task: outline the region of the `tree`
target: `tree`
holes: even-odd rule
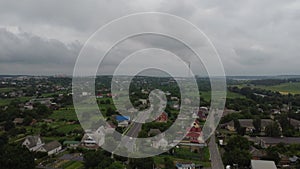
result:
[[[234,127],[237,131],[241,126],[239,122],[238,119],[234,119]]]
[[[262,160],[269,160],[273,161],[277,164],[279,163],[280,159],[278,151],[276,147],[269,147],[267,150],[267,155],[262,158]]]
[[[117,161],[113,163],[108,167],[105,169],[124,169],[125,167],[121,164],[123,163]]]
[[[110,107],[108,107],[106,112],[106,116],[111,116],[115,114],[115,111]]]
[[[164,160],[164,162],[165,168],[170,169],[176,168],[175,167],[174,163],[169,157],[165,157]]]
[[[266,126],[265,131],[266,135],[270,137],[278,137],[282,134],[281,133],[279,126],[277,122],[272,122],[272,123]]]
[[[0,148],[4,147],[8,142],[8,138],[6,134],[1,134],[0,137]]]
[[[100,152],[102,151],[97,150],[99,151],[89,151],[86,153],[85,153],[83,157],[84,157],[84,162],[85,168],[95,168],[97,167],[100,162],[101,164],[102,159],[104,158],[102,153]]]
[[[259,133],[261,130],[261,119],[259,118],[255,118],[253,121],[253,125],[255,129],[255,132]]]
[[[234,149],[237,148],[245,150],[249,150],[250,146],[250,144],[248,140],[247,139],[247,138],[240,136],[233,136],[231,137],[230,137],[225,148],[225,149],[229,151]]]
[[[123,156],[120,156],[115,154],[113,155],[115,160],[119,161],[124,163],[125,162],[129,159],[128,158]],[[127,150],[127,148],[125,151],[125,146],[123,151],[122,151],[123,147],[122,147],[118,149],[122,149],[119,151],[125,152],[124,153],[124,155]]]
[[[238,164],[240,166],[244,166],[246,167],[250,165],[251,156],[248,150],[242,150],[240,149],[236,148],[230,151],[226,151],[224,154],[223,159],[224,163],[229,165]]]
[[[111,164],[112,166],[113,160],[113,159],[106,157],[105,159],[104,157],[100,163],[98,163],[97,169],[101,169],[109,167]]]
[[[32,117],[28,116],[27,115],[24,119],[23,124],[27,126],[30,125],[33,119]]]
[[[107,99],[105,102],[105,104],[110,105],[111,103],[110,99]]]
[[[298,160],[295,166],[295,168],[300,168],[300,161]]]
[[[154,159],[150,157],[149,158],[145,158],[137,159],[131,158],[129,161],[129,168],[132,169],[153,169],[154,163]]]
[[[250,144],[247,139],[243,137],[238,135],[239,136],[234,136],[229,138],[227,145],[225,147],[225,152],[223,158],[225,164],[230,164],[228,165],[237,164],[240,166],[249,166],[250,162],[251,156],[249,152]]]
[[[242,135],[241,136],[245,135],[246,131],[246,128],[245,127],[241,127],[240,122],[239,123],[238,119],[234,119],[234,125],[236,132],[237,130],[238,135]]]
[[[280,124],[280,125],[282,128],[283,133],[281,133],[285,136],[291,137],[292,136],[296,133],[295,132],[294,128],[291,124],[289,118],[288,120],[288,115],[285,113],[280,115],[275,119],[278,119],[278,121]]]
[[[239,127],[237,130],[237,134],[241,136],[244,136],[246,133],[246,127]]]
[[[4,130],[6,131],[10,131],[11,129],[15,128],[15,126],[13,122],[11,121],[7,121],[4,125]]]
[[[144,130],[141,130],[138,135],[138,138],[147,138],[148,137],[148,133]]]
[[[33,169],[35,168],[34,157],[32,153],[26,148],[21,146],[13,145],[5,145],[1,151],[0,156],[0,169],[25,169],[23,168],[29,169]]]
[[[96,150],[98,151],[89,151],[86,153],[84,155],[85,168],[90,169],[88,168],[93,168],[102,169],[110,166],[113,162],[109,155],[105,154],[105,152],[101,150]]]
[[[38,115],[42,116],[44,115],[48,115],[52,112],[51,111],[47,106],[40,104],[38,104],[37,107],[36,111]]]

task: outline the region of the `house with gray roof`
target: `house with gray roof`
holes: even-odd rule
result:
[[[255,128],[253,124],[253,119],[238,119],[239,122],[241,127],[245,127],[247,132],[251,132],[256,129]],[[261,119],[261,131],[264,132],[267,125],[272,124],[270,123],[275,122],[271,119]],[[237,129],[234,128],[234,122],[233,120],[229,122],[222,125],[224,129],[225,128],[229,130],[229,131],[233,131]]]
[[[51,142],[46,144],[39,148],[37,151],[44,152],[46,152],[49,156],[57,153],[62,149],[62,145],[57,141],[53,141]]]
[[[23,124],[24,120],[23,118],[15,118],[13,121],[14,124],[17,125]]]
[[[264,151],[266,150],[261,150],[254,148],[256,147],[251,146],[250,149],[250,153],[252,157],[252,159],[257,160],[259,160],[266,156],[268,154]]]
[[[267,148],[271,146],[274,146],[280,143],[287,144],[299,144],[300,142],[300,137],[279,137],[281,138],[275,137],[249,137],[248,140],[253,142],[257,145],[259,145],[264,148]]]
[[[292,126],[296,129],[300,130],[300,121],[295,119],[289,118],[288,119],[289,121]]]

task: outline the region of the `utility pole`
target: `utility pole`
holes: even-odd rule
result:
[[[190,75],[191,69],[191,63],[192,62],[188,61],[188,69],[189,67],[188,72],[188,78],[190,78],[191,74]]]

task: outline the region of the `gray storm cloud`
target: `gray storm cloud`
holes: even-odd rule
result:
[[[296,0],[288,0],[284,1],[276,0],[253,0],[237,1],[231,0],[227,1],[209,0],[198,1],[194,0],[189,1],[135,0],[129,2],[124,0],[100,1],[93,0],[87,1],[72,0],[62,1],[55,0],[35,1],[31,0],[25,1],[18,1],[14,0],[8,1],[2,0],[0,4],[0,37],[0,74],[51,74],[62,73],[71,74],[76,59],[83,44],[97,29],[110,21],[119,17],[137,12],[147,12],[151,11],[164,12],[182,17],[193,23],[206,33],[216,47],[224,64],[225,70],[228,75],[247,75],[300,74],[298,66],[300,63],[298,50],[300,46],[300,3]],[[136,41],[131,43],[136,46]]]
[[[4,73],[11,74],[9,73],[18,74],[40,74],[62,73],[54,69],[64,69],[69,66],[69,70],[64,70],[63,74],[64,73],[71,73],[70,70],[72,70],[72,65],[74,65],[76,58],[81,47],[80,43],[65,44],[58,40],[52,39],[46,39],[26,33],[15,34],[4,29],[0,29],[0,69],[1,73],[6,74]],[[8,68],[12,65],[19,65],[15,66]]]

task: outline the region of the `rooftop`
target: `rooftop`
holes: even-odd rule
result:
[[[251,160],[251,168],[254,169],[277,169],[277,168],[274,161],[270,161],[258,160]]]
[[[130,119],[130,117],[128,116],[117,115],[116,118],[116,119],[118,122],[123,121],[129,121]]]
[[[258,139],[262,140],[264,143],[269,144],[277,144],[281,143],[290,144],[295,144],[300,143],[300,137],[284,137],[280,138],[270,137],[259,137],[257,138],[250,138],[250,140],[254,141]]]
[[[61,146],[61,144],[57,141],[53,141],[51,142],[46,144],[42,147],[47,151],[50,151]]]

